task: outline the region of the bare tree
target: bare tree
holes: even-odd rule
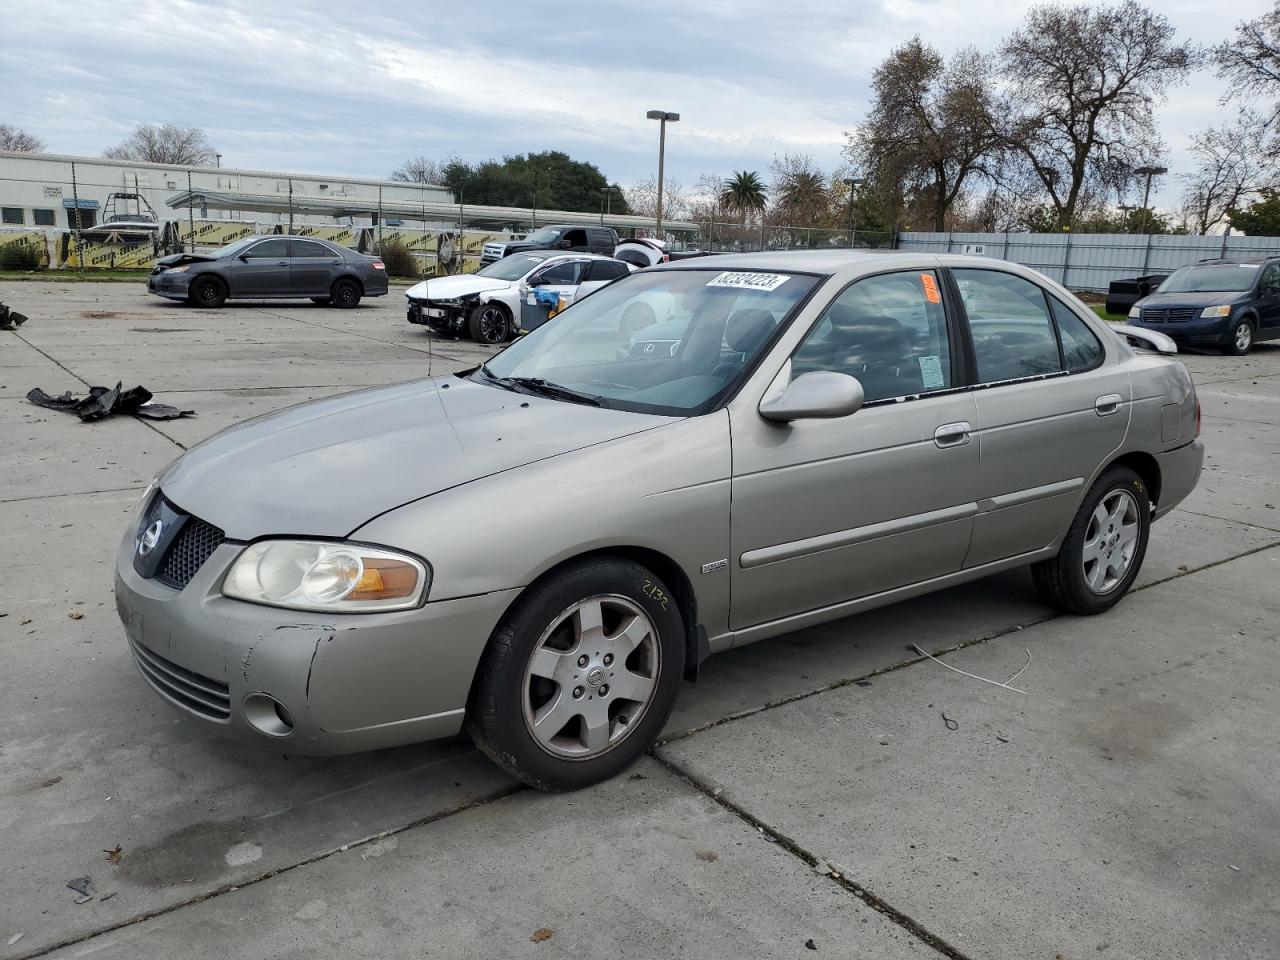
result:
[[[1060,228],[1069,227],[1087,186],[1117,188],[1131,178],[1133,168],[1151,159],[1160,149],[1152,107],[1164,98],[1169,87],[1184,80],[1200,56],[1193,44],[1176,42],[1175,30],[1166,18],[1130,0],[1112,6],[1042,4],[1030,9],[1023,26],[1007,39],[1000,51],[1003,72],[1011,85],[1006,132],[1008,145],[1028,164],[1047,195]]]
[[[1228,81],[1228,89],[1223,98],[1224,102],[1234,98],[1268,100],[1265,120],[1270,126],[1280,119],[1280,1],[1272,9],[1255,19],[1238,24],[1233,38],[1211,48],[1211,58],[1218,75]]]
[[[994,120],[993,62],[971,47],[958,51],[948,63],[938,50],[922,42],[918,36],[891,52],[873,74],[873,106],[865,123],[849,137],[846,154],[867,178],[884,186],[896,185],[899,192],[929,197],[933,230],[944,230],[946,214],[969,178],[989,172],[1002,141]]]
[[[623,189],[628,209],[634,215],[652,218],[656,216],[657,204],[657,180],[651,176]],[[664,219],[680,219],[688,215],[689,200],[681,182],[664,178],[663,193],[663,209]]]
[[[103,156],[112,159],[143,161],[177,165],[207,165],[214,162],[216,155],[204,132],[199,128],[165,123],[161,125],[141,124],[121,143],[104,151]]]
[[[1184,175],[1183,214],[1191,231],[1204,235],[1213,226],[1226,221],[1228,209],[1240,207],[1241,203],[1275,180],[1278,171],[1263,147],[1265,122],[1256,115],[1244,112],[1236,122],[1205,130],[1194,137],[1189,152],[1197,159],[1195,172]]]
[[[390,179],[396,181],[432,185],[442,185],[446,183],[446,168],[457,158],[451,158],[441,163],[420,155],[408,160],[401,166],[391,173]]]
[[[16,127],[6,124],[0,124],[0,150],[37,153],[45,150],[45,145],[39,138]]]

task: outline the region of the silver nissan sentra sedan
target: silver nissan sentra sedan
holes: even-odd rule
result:
[[[297,754],[359,751],[467,732],[496,763],[541,789],[578,788],[621,772],[658,736],[681,684],[709,654],[1026,564],[1047,598],[1074,614],[1099,614],[1118,602],[1139,572],[1152,522],[1167,514],[1196,485],[1203,458],[1196,391],[1171,342],[1154,332],[1110,328],[1064,288],[1029,269],[994,259],[832,251],[712,257],[648,269],[603,288],[473,370],[310,402],[234,426],[192,449],[157,477],[125,533],[117,558],[116,603],[139,671],[160,696],[215,730]]]

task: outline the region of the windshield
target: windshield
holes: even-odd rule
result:
[[[503,258],[476,271],[475,275],[490,278],[509,281],[520,279],[547,259],[549,255],[525,254],[514,254]]]
[[[221,258],[233,255],[251,243],[262,238],[256,235],[234,241],[224,246],[211,251],[205,252],[201,255],[213,258]]]
[[[1180,268],[1163,281],[1157,289],[1156,293],[1233,292],[1242,292],[1251,289],[1260,264],[1214,264],[1210,265],[1193,265]]]
[[[786,323],[819,278],[778,272],[739,272],[701,269],[634,273],[581,300],[492,358],[474,378],[531,379],[586,395],[610,408],[689,416],[711,410],[742,378],[782,324]]]
[[[544,227],[533,231],[524,238],[526,241],[538,243],[554,241],[560,236],[560,231],[554,228],[548,227]]]

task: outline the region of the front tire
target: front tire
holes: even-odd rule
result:
[[[349,278],[343,278],[335,281],[331,289],[331,302],[339,308],[350,309],[358,306],[362,295],[359,285],[353,280]]]
[[[1226,354],[1234,356],[1244,356],[1251,350],[1254,339],[1252,322],[1247,319],[1241,319],[1233,326],[1229,344],[1223,349]]]
[[[510,339],[513,329],[510,315],[503,305],[493,302],[477,304],[471,311],[468,318],[468,331],[472,339],[478,343],[491,344],[498,344]]]
[[[1122,466],[1113,466],[1104,472],[1085,497],[1056,556],[1032,566],[1033,581],[1044,597],[1065,611],[1081,615],[1091,615],[1104,612],[1116,604],[1130,588],[1140,569],[1148,543],[1151,519],[1150,497],[1144,482],[1134,471]]]
[[[526,591],[495,629],[482,659],[467,712],[467,730],[478,747],[498,765],[535,788],[554,791],[579,789],[617,775],[631,765],[655,740],[672,709],[684,663],[684,624],[672,592],[654,573],[638,563],[620,559],[596,559],[577,564]]]
[[[191,284],[188,293],[188,302],[195,307],[213,309],[220,308],[225,302],[227,295],[227,289],[224,283],[216,277],[210,276],[197,277]]]

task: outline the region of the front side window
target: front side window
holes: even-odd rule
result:
[[[579,301],[511,345],[470,376],[482,382],[519,389],[567,388],[609,408],[675,415],[693,415],[710,411],[739,385],[781,325],[787,322],[818,281],[814,276],[776,272],[694,269],[644,271],[624,278]]]
[[[990,383],[1055,373],[1063,369],[1053,322],[1048,310],[1044,293],[1039,286],[1014,274],[982,269],[956,269],[954,273],[969,320],[979,383]]]
[[[283,238],[273,238],[259,242],[245,251],[245,256],[251,259],[283,259],[287,257],[287,241]]]
[[[913,271],[868,277],[849,286],[831,304],[793,356],[792,376],[818,371],[833,371],[849,374],[861,382],[867,402],[946,389],[952,386],[950,346],[937,275],[932,271]]]
[[[553,265],[538,273],[531,279],[531,283],[542,285],[575,285],[579,283],[586,264],[582,261],[563,261]]]
[[[1273,294],[1280,290],[1280,263],[1271,263],[1264,268],[1259,282],[1259,293],[1263,295],[1268,295]]]

